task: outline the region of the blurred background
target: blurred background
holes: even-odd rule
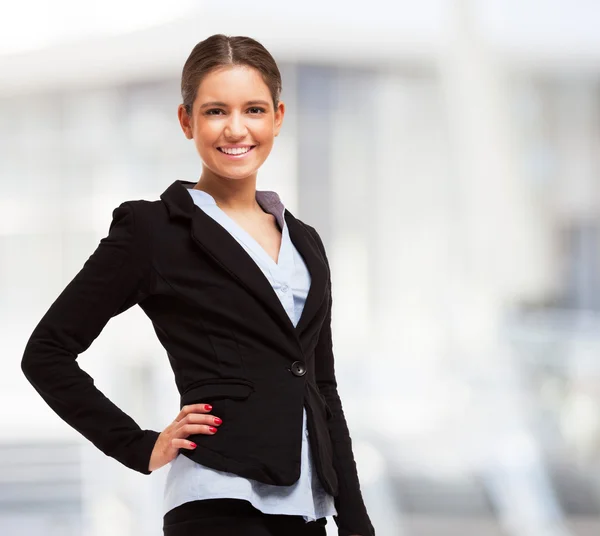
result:
[[[1,328],[0,419],[0,534],[26,536],[159,536],[162,532],[162,493],[168,466],[146,477],[106,457],[59,419],[45,404],[20,372],[20,360],[28,337],[43,314],[108,232],[112,209],[127,199],[156,199],[175,179],[197,181],[202,163],[177,122],[181,68],[194,45],[211,34],[248,35],[261,41],[279,62],[287,110],[283,130],[259,175],[258,188],[276,190],[289,210],[321,232],[332,265],[334,346],[339,389],[351,432],[364,498],[378,536],[583,536],[600,534],[600,3],[596,0],[372,0],[368,2],[283,2],[106,0],[99,2],[24,0],[2,3],[0,14],[0,315]],[[144,428],[163,430],[177,415],[179,399],[166,356],[142,310],[135,308],[113,319],[78,363],[95,378],[97,386]],[[338,534],[330,517],[327,534]]]

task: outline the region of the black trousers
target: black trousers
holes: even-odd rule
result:
[[[167,512],[163,518],[163,536],[297,536],[326,536],[326,518],[321,518],[312,522],[305,522],[302,516],[265,514],[252,506],[248,501],[236,499],[207,499],[187,502]]]

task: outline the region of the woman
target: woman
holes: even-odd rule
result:
[[[163,530],[166,536],[201,534],[274,535],[325,535],[325,517],[333,514],[341,536],[375,534],[361,496],[350,438],[336,386],[331,339],[331,290],[328,261],[318,232],[288,213],[276,192],[256,190],[257,171],[269,155],[282,124],[286,106],[280,101],[281,77],[275,61],[261,44],[250,38],[215,35],[197,44],[184,65],[181,84],[183,101],[177,112],[185,137],[193,140],[203,165],[199,182],[176,181],[155,201],[128,201],[115,208],[109,233],[38,324],[28,342],[21,365],[26,377],[55,412],[105,453],[144,475],[170,464],[165,493]],[[146,312],[168,354],[181,397],[181,411],[163,432],[142,429],[93,385],[93,380],[76,365],[76,356],[89,347],[110,318],[137,304]]]

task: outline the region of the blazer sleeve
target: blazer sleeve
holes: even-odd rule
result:
[[[338,393],[335,373],[331,323],[332,300],[331,283],[331,278],[329,279],[328,303],[326,316],[319,335],[315,352],[315,369],[317,386],[325,398],[332,412],[332,416],[328,423],[333,446],[333,460],[339,483],[339,493],[335,500],[335,506],[338,514],[334,519],[338,527],[339,536],[375,536],[375,531],[369,517],[362,497],[356,465],[352,449],[352,444],[340,397]],[[315,238],[328,267],[329,265],[322,240],[314,228],[309,227]]]
[[[128,467],[144,474],[150,474],[149,466],[150,456],[160,432],[140,428],[136,422],[106,397],[94,384],[93,378],[80,368],[76,360],[79,354],[87,349],[100,333],[111,317],[118,315],[143,299],[148,292],[150,263],[148,234],[136,220],[132,204],[125,202],[114,210],[108,236],[102,239],[96,249],[73,279],[53,303],[35,328],[26,345],[20,366],[27,379],[55,413],[103,452]]]

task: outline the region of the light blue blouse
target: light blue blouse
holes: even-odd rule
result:
[[[215,498],[231,498],[247,500],[256,508],[265,513],[274,514],[301,515],[307,522],[323,517],[337,515],[333,497],[322,488],[315,471],[308,441],[308,433],[306,423],[306,411],[304,408],[301,462],[301,475],[298,481],[290,486],[275,486],[244,478],[237,475],[212,469],[179,455],[170,463],[164,494],[164,513],[188,501]],[[274,215],[282,232],[281,246],[277,263],[270,257],[254,238],[218,207],[213,197],[204,191],[188,188],[195,204],[229,232],[253,259],[269,281],[294,325],[299,321],[310,285],[310,276],[303,259],[291,241],[284,217],[284,206],[276,192],[256,190],[256,199],[264,211]]]

